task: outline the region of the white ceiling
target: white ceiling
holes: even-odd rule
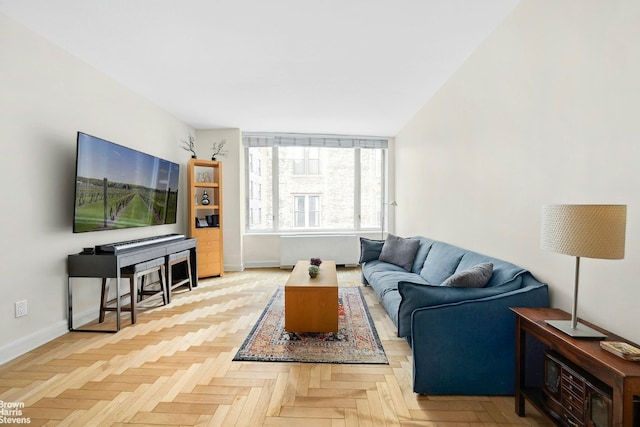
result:
[[[0,0],[0,11],[152,101],[196,129],[237,127],[245,131],[297,132],[392,136],[416,113],[515,6],[519,0],[100,0]]]

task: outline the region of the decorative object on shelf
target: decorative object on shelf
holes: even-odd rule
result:
[[[600,259],[624,259],[625,249],[626,205],[549,205],[543,207],[541,248],[545,250],[575,256],[576,260],[572,316],[570,321],[547,320],[548,324],[573,337],[580,338],[604,338],[604,334],[577,322],[577,309],[580,257],[584,257]]]
[[[200,172],[197,177],[197,182],[204,183],[208,183],[213,182],[211,174],[204,172]]]
[[[205,189],[202,196],[201,204],[204,205],[209,205],[210,203],[209,197],[207,192]]]
[[[318,277],[317,276],[319,272],[319,267],[316,265],[310,265],[308,269],[309,275],[312,278]]]
[[[316,259],[315,257],[310,259],[310,263],[312,266],[316,266],[319,267],[322,263],[322,262],[321,258],[317,257]]]
[[[626,360],[633,361],[640,361],[640,349],[629,344],[625,342],[617,341],[601,341],[600,344],[601,348],[618,356]]]
[[[189,133],[187,140],[182,140],[183,145],[182,147],[183,149],[192,153],[192,158],[197,158],[197,156],[195,150],[195,145],[196,141],[194,136],[190,134]]]
[[[215,161],[217,156],[224,157],[228,152],[223,148],[226,144],[226,140],[224,139],[218,143],[214,142],[212,148],[212,160]]]
[[[612,421],[612,389],[594,377],[553,350],[546,350],[545,355],[545,382],[543,388],[543,408],[549,412],[550,417],[560,425],[575,426],[610,426],[615,425]]]
[[[219,214],[214,214],[212,215],[206,215],[205,217],[207,222],[210,227],[219,227]]]

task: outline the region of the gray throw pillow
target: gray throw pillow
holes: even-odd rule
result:
[[[442,283],[442,286],[464,287],[475,288],[480,288],[485,287],[491,278],[493,273],[493,264],[489,262],[486,262],[475,265],[475,266],[463,271],[457,272],[451,276]]]
[[[414,259],[419,246],[420,240],[404,238],[389,234],[383,245],[379,258],[379,260],[393,264],[401,267],[408,271],[411,271]]]

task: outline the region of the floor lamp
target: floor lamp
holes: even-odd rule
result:
[[[382,204],[381,217],[381,240],[384,240],[384,235],[385,215],[385,206],[383,205],[388,204],[386,205],[394,207],[398,206],[397,202],[394,200],[390,202]]]
[[[552,326],[573,337],[582,338],[605,338],[601,333],[578,322],[577,321],[577,310],[580,258],[584,257],[600,259],[624,259],[625,248],[626,205],[549,205],[543,207],[542,221],[541,244],[542,249],[576,257],[574,291],[571,321],[549,320],[545,321]]]

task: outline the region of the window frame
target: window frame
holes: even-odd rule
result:
[[[388,152],[387,139],[384,139],[384,147],[349,147],[344,149],[352,150],[354,157],[354,197],[353,228],[333,228],[309,227],[308,207],[308,197],[305,201],[305,227],[296,227],[281,229],[279,224],[280,208],[279,203],[280,199],[279,188],[280,169],[279,162],[279,147],[287,147],[292,145],[267,144],[263,145],[245,145],[245,190],[247,194],[245,198],[246,210],[245,234],[281,234],[306,232],[311,233],[332,233],[384,231],[387,227],[386,216],[384,211],[388,197]],[[250,214],[250,204],[251,196],[248,192],[250,188],[250,176],[252,172],[249,168],[250,151],[251,147],[260,148],[271,148],[271,184],[264,182],[260,185],[271,185],[272,219],[270,228],[252,229]],[[361,164],[361,150],[372,149],[380,150],[380,164],[376,166],[376,172],[380,171],[380,211],[378,215],[379,221],[383,223],[376,226],[362,227],[361,220],[361,193],[362,189],[361,180],[362,169]],[[318,223],[321,223],[322,198],[318,198]],[[308,172],[308,150],[304,150],[305,172]],[[320,196],[314,193],[297,193],[292,196],[301,196],[305,195]],[[318,157],[321,158],[319,150],[323,146],[305,146],[301,148],[318,147]],[[322,168],[321,161],[318,160],[318,171],[320,176]],[[293,173],[297,176],[303,177],[309,175]],[[292,163],[292,172],[296,168]]]

